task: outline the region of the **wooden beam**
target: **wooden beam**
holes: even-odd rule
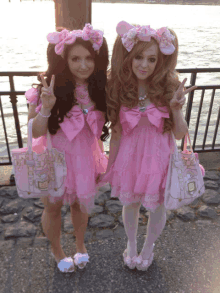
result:
[[[81,29],[84,27],[85,23],[91,23],[91,1],[93,0],[54,0],[55,4],[55,11],[56,27],[62,26],[67,28],[71,30],[77,29]]]

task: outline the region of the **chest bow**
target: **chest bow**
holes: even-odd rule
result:
[[[152,124],[157,127],[160,132],[162,132],[164,123],[164,119],[162,118],[169,118],[169,115],[168,110],[166,106],[156,108],[154,104],[151,104],[147,106],[145,111],[143,112],[140,111],[138,106],[132,109],[130,109],[124,106],[121,106],[120,113],[120,120],[124,134],[128,134],[131,130],[137,126],[142,116],[143,117],[147,117],[151,124]],[[166,113],[164,113],[160,111],[164,111]]]
[[[88,125],[89,125],[91,130],[95,136],[99,139],[101,135],[103,126],[105,122],[105,120],[104,116],[102,112],[97,110],[94,111],[94,105],[88,108],[88,111],[84,111],[84,112],[77,106],[79,105],[75,105],[68,113],[67,116],[71,116],[72,117],[68,118],[64,115],[64,120],[60,125],[61,128],[67,137],[69,141],[72,141],[76,136],[83,128],[87,120]]]

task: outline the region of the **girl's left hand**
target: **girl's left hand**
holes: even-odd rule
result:
[[[170,100],[170,104],[171,110],[178,110],[182,109],[183,104],[184,106],[185,100],[186,100],[185,95],[194,90],[198,87],[197,86],[193,86],[184,91],[184,86],[187,80],[187,78],[186,77],[180,85],[176,92],[174,93],[174,97]]]

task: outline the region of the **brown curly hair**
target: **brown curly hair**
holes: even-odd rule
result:
[[[139,41],[130,52],[127,52],[122,43],[120,36],[117,36],[113,49],[111,64],[111,69],[108,74],[109,79],[108,84],[108,92],[106,101],[107,103],[107,113],[108,119],[111,123],[111,129],[118,122],[120,106],[122,105],[131,109],[137,106],[139,101],[138,98],[138,86],[137,79],[132,70],[132,60],[153,44],[158,45],[158,60],[154,72],[147,80],[149,86],[148,97],[153,104],[157,107],[162,106],[166,106],[169,110],[170,118],[165,118],[164,124],[163,133],[170,131],[173,127],[173,117],[169,102],[173,97],[174,93],[180,85],[178,74],[175,69],[177,63],[178,49],[178,40],[174,30],[169,29],[170,33],[175,36],[173,43],[175,50],[172,55],[165,55],[161,53],[157,41],[152,38],[150,42]]]

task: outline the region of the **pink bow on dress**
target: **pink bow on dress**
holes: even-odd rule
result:
[[[130,109],[124,106],[121,107],[120,116],[120,121],[122,125],[122,130],[124,134],[127,134],[138,124],[141,117],[148,117],[149,121],[158,128],[161,133],[162,131],[164,122],[162,118],[169,118],[169,115],[168,110],[166,106],[162,107],[158,107],[163,111],[167,111],[164,113],[159,110],[153,104],[148,106],[144,112],[139,111],[139,107],[136,107],[132,109]]]
[[[88,113],[84,114],[80,108],[76,105],[68,112],[68,116],[72,115],[71,119],[64,116],[64,120],[60,125],[61,128],[67,137],[69,141],[72,141],[76,136],[83,128],[85,124],[85,119],[89,125],[91,130],[98,140],[100,138],[102,131],[103,126],[105,122],[105,119],[103,115],[100,111],[93,111],[94,106],[92,106],[88,109]]]

